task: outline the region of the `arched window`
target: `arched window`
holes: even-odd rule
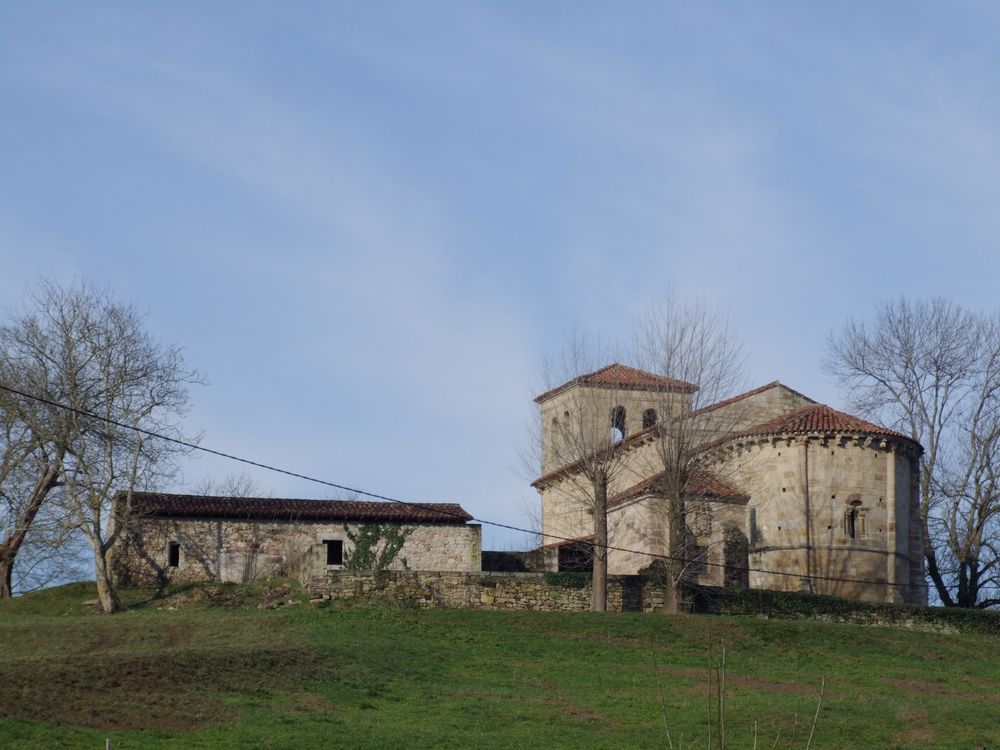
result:
[[[626,431],[626,410],[624,406],[619,405],[614,408],[611,413],[611,432],[612,442],[617,442],[624,438]]]
[[[645,429],[654,426],[657,422],[657,414],[655,409],[649,408],[644,411],[642,417],[642,427]]]

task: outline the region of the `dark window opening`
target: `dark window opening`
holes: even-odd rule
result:
[[[593,564],[593,545],[588,542],[570,542],[558,548],[558,572],[584,572],[592,570]]]
[[[863,535],[863,518],[859,501],[855,501],[851,503],[851,507],[846,516],[846,531],[849,538],[854,539],[858,538]]]
[[[729,588],[749,588],[749,539],[733,524],[725,524],[723,531],[724,546],[723,551],[724,568],[723,573],[723,586]]]
[[[657,414],[655,410],[650,408],[645,410],[642,417],[642,424],[643,428],[648,428],[654,426],[657,422]]]
[[[323,544],[326,546],[326,565],[343,565],[343,540],[324,540]]]
[[[758,525],[757,516],[757,512],[755,508],[751,508],[749,512],[749,519],[750,535],[749,544],[756,545],[762,544],[763,539],[760,527]]]
[[[624,438],[626,431],[626,412],[625,407],[618,405],[612,410],[611,417],[611,423],[612,441],[616,442]]]
[[[180,559],[180,545],[176,542],[170,542],[168,546],[168,567],[176,568],[179,567]]]

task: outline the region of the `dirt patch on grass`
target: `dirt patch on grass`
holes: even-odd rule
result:
[[[145,729],[188,730],[234,719],[234,710],[223,702],[226,695],[272,690],[318,677],[332,670],[332,665],[303,647],[244,651],[234,649],[221,651],[180,650],[140,656],[108,653],[88,654],[65,658],[33,660],[29,669],[15,662],[0,665],[0,716],[113,730]]]
[[[606,716],[598,712],[576,705],[561,697],[556,696],[537,699],[542,703],[551,704],[557,711],[560,716],[574,723],[598,728],[603,732],[614,731],[621,727],[619,723],[611,720]]]
[[[818,695],[820,686],[800,683],[782,682],[726,673],[726,683],[728,687],[739,687],[779,694]],[[663,667],[662,671],[696,681],[697,684],[694,689],[703,693],[708,689],[708,677],[705,670],[700,669]]]
[[[937,740],[937,733],[929,722],[929,712],[925,710],[911,707],[903,707],[897,714],[897,720],[905,725],[905,729],[894,734],[892,739],[897,742],[909,747],[928,747]]]
[[[961,691],[949,685],[912,679],[894,679],[887,682],[893,686],[918,695],[939,695],[959,698],[963,700],[975,702],[1000,702],[1000,696],[996,692],[972,693]]]
[[[190,641],[195,630],[194,625],[190,623],[185,623],[181,624],[172,624],[167,627],[167,643],[170,648],[178,648],[184,646]]]
[[[336,707],[330,700],[322,696],[311,693],[297,693],[291,697],[289,708],[289,713],[298,716],[310,716],[319,714],[328,716],[336,713]]]

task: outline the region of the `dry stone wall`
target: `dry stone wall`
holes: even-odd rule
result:
[[[512,573],[479,573],[402,571],[356,574],[345,571],[328,571],[323,575],[304,582],[313,598],[337,600],[356,599],[388,600],[405,606],[546,611],[589,611],[591,602],[590,576],[581,574]],[[638,576],[608,576],[608,611],[646,611],[662,608],[665,591],[654,580]]]

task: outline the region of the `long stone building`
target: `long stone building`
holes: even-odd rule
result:
[[[332,570],[342,570],[353,548],[349,532],[356,533],[364,524],[383,524],[405,529],[407,536],[389,570],[480,571],[481,557],[481,528],[460,505],[444,503],[394,503],[326,500],[226,497],[136,492],[132,495],[130,530],[115,561],[120,580],[136,585],[152,585],[170,580],[204,580],[228,582],[244,582],[284,575],[316,580]]]
[[[542,423],[542,476],[533,483],[541,495],[546,566],[552,571],[585,567],[594,531],[595,475],[607,476],[610,574],[635,574],[669,551],[669,498],[672,492],[685,498],[686,576],[703,583],[783,590],[804,590],[862,600],[927,603],[918,491],[920,445],[908,436],[820,404],[777,381],[703,408],[691,408],[698,386],[617,364],[574,379],[538,397]]]

